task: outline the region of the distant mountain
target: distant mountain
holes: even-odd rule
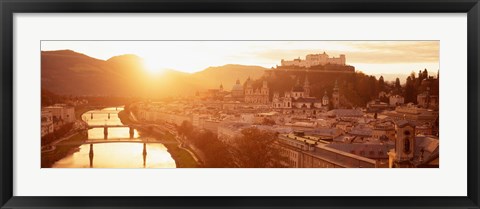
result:
[[[69,50],[62,50],[58,51],[41,51],[42,88],[57,94],[64,95],[91,95],[114,96],[145,96],[152,97],[185,96],[192,95],[198,90],[205,90],[211,88],[218,88],[220,84],[223,84],[225,89],[230,89],[238,78],[243,82],[250,76],[253,79],[261,77],[266,69],[258,66],[230,65],[215,67],[210,67],[199,72],[191,74],[172,70],[166,70],[160,74],[156,75],[149,74],[144,68],[142,59],[135,55],[122,55],[113,57],[105,61],[93,58],[86,55]]]
[[[198,82],[202,82],[214,84],[216,86],[211,86],[211,88],[217,87],[222,83],[224,87],[227,91],[232,88],[238,78],[242,83],[249,77],[256,79],[261,77],[264,73],[264,71],[268,69],[263,67],[257,66],[250,66],[233,64],[229,64],[223,66],[206,68],[205,70],[192,74],[192,77]]]

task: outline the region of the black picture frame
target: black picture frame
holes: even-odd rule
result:
[[[0,0],[1,14],[1,52],[0,61],[2,69],[1,74],[1,86],[0,97],[2,101],[0,114],[2,121],[0,150],[1,154],[0,173],[0,208],[163,208],[299,208],[470,208],[479,208],[479,129],[478,119],[479,83],[480,79],[479,74],[479,21],[480,5],[478,0],[411,0],[407,1],[395,0],[339,0],[335,1],[327,0],[258,0],[254,1],[240,0],[225,1],[215,0],[89,0],[82,1],[77,0]],[[203,12],[222,13],[278,13],[282,12],[293,13],[468,13],[468,19],[468,150],[468,154],[468,195],[464,197],[339,197],[33,197],[13,196],[13,125],[13,111],[14,107],[13,100],[13,14],[18,13],[117,13],[121,12],[150,13],[199,13]]]

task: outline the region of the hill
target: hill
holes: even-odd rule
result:
[[[157,98],[173,96],[189,96],[194,94],[198,90],[205,90],[211,88],[218,88],[219,84],[223,84],[225,89],[231,88],[237,79],[245,80],[250,76],[255,79],[261,77],[266,69],[258,66],[228,65],[208,68],[193,74],[185,73],[173,70],[167,70],[157,75],[149,74],[143,65],[143,60],[139,57],[135,55],[122,55],[113,57],[107,60],[99,60],[80,53],[69,50],[62,50],[58,51],[41,51],[41,72],[42,89],[44,89],[60,95],[93,96],[140,96]]]
[[[311,91],[310,96],[321,98],[327,93],[327,96],[331,97],[335,83],[337,82],[340,89],[340,100],[344,107],[362,107],[371,100],[377,97],[378,93],[385,88],[390,88],[389,86],[379,84],[378,80],[373,76],[366,75],[358,72],[350,73],[335,72],[303,71],[277,71],[273,70],[268,76],[255,80],[253,84],[254,88],[258,88],[265,79],[268,82],[270,90],[272,96],[274,92],[279,92],[282,97],[285,92],[289,91],[298,83],[303,86],[307,76],[309,82]]]
[[[227,65],[207,68],[202,71],[193,74],[192,77],[198,82],[203,82],[211,84],[214,84],[214,86],[209,86],[210,88],[214,88],[218,87],[222,83],[225,89],[230,90],[238,79],[243,83],[249,76],[253,79],[259,78],[264,75],[264,71],[268,69],[263,67],[257,66],[249,66],[243,65],[229,64]]]

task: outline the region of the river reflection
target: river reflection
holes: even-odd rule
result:
[[[167,149],[163,144],[159,143],[118,142],[112,142],[108,143],[103,143],[87,144],[81,145],[77,151],[56,162],[52,167],[59,168],[87,168],[89,167],[98,168],[172,168],[176,167],[175,163]],[[87,112],[82,115],[82,119],[90,125],[123,125],[117,113],[124,109],[121,107],[113,107],[100,110],[95,110]],[[88,131],[88,140],[101,142],[118,139],[130,139],[130,129],[127,127],[112,127],[108,129],[108,139],[104,139],[104,128],[93,128]],[[137,140],[142,139],[135,129],[132,140]]]
[[[95,144],[93,145],[94,155],[92,165],[93,168],[143,168],[143,143],[121,143],[113,143]],[[175,163],[166,149],[162,144],[147,144],[146,149],[147,153],[145,161],[145,168],[175,168]],[[86,144],[81,146],[80,145],[80,150],[65,158],[55,163],[52,167],[71,168],[90,168],[90,161],[89,157],[90,145]]]

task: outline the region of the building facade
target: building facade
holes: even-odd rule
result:
[[[52,117],[54,122],[58,121],[62,121],[65,123],[71,123],[75,121],[75,111],[74,107],[66,105],[67,104],[56,104],[52,106],[43,107],[42,110],[49,111],[52,113]]]
[[[269,104],[269,90],[267,81],[263,81],[263,84],[261,88],[254,89],[252,83],[252,79],[248,78],[245,85],[244,96],[245,103],[262,104]]]
[[[290,92],[285,92],[284,97],[280,97],[279,93],[274,93],[272,100],[272,104],[273,108],[285,108],[289,109],[293,108],[298,109],[316,109],[322,107],[322,101],[314,97],[310,97],[310,87],[308,79],[306,77],[303,87],[300,83],[298,79],[297,82]]]

